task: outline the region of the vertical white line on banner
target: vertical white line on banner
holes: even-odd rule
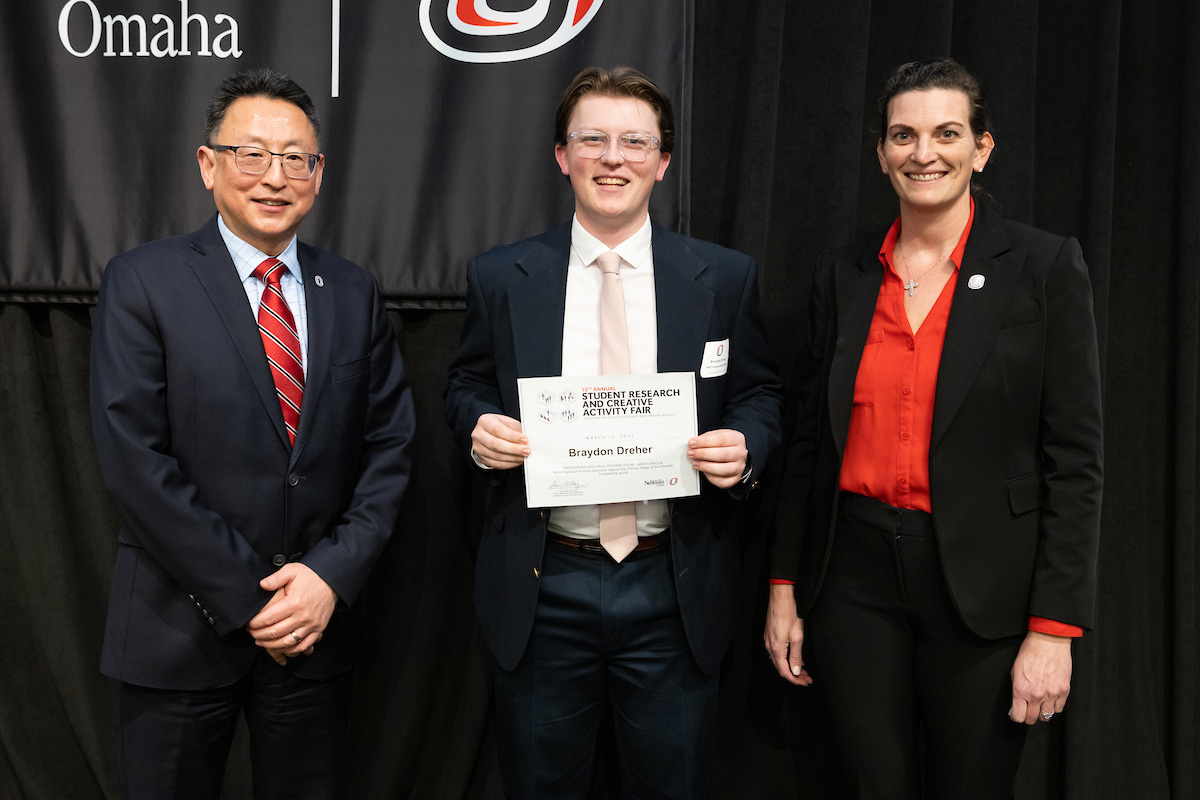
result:
[[[339,90],[340,74],[339,70],[340,60],[340,0],[332,0],[332,23],[331,27],[332,33],[331,62],[331,97],[339,97]]]

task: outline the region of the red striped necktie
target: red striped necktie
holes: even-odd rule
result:
[[[281,292],[280,279],[286,267],[279,259],[267,258],[255,269],[253,276],[266,284],[261,296],[258,315],[258,325],[277,392],[290,443],[294,445],[296,437],[303,398],[305,379],[302,365],[300,344],[294,318]]]

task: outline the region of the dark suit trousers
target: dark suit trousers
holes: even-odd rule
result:
[[[819,597],[807,620],[807,662],[816,687],[827,693],[844,789],[849,797],[887,800],[1012,798],[1026,727],[1007,719],[1011,698],[1010,670],[1024,636],[988,641],[975,635],[961,622],[945,586],[930,515],[918,511],[900,510],[864,496],[842,493],[830,563]]]
[[[245,675],[231,686],[192,691],[151,689],[122,683],[120,708],[129,800],[168,798],[195,800],[215,800],[219,798],[228,755],[240,712],[247,714],[255,800],[294,799],[312,800],[336,798],[339,767],[342,762],[352,680],[350,671],[326,680],[310,680],[295,677],[262,652]]]
[[[633,553],[619,565],[606,554],[589,553],[549,543],[544,557],[537,610],[530,641],[519,665],[509,673],[492,664],[496,690],[499,761],[507,792],[515,800],[583,798],[587,796],[597,735],[606,706],[611,704],[625,798],[702,798],[708,796],[719,676],[703,674],[692,657],[680,617],[667,548]]]

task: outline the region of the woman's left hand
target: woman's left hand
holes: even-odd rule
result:
[[[1008,716],[1015,722],[1032,725],[1039,721],[1048,721],[1054,714],[1062,711],[1069,693],[1072,667],[1071,638],[1029,630],[1012,667],[1012,705]]]

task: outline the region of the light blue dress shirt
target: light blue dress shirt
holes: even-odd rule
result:
[[[294,236],[282,253],[275,257],[285,265],[286,269],[280,280],[281,290],[295,321],[301,349],[303,371],[307,379],[308,343],[308,324],[303,279],[298,259],[297,240]],[[271,257],[236,236],[218,215],[218,228],[229,252],[246,293],[256,324],[261,296],[266,284],[253,276],[253,272],[263,260]]]

